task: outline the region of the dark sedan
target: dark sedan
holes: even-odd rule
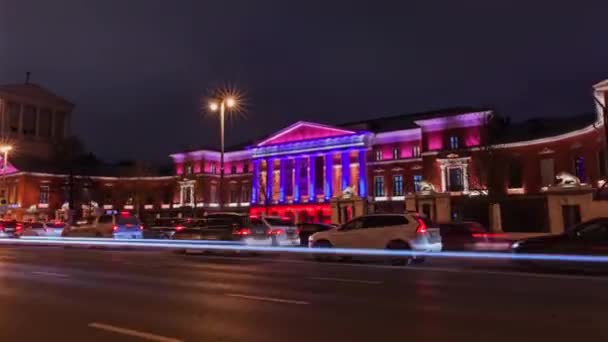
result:
[[[309,237],[315,233],[325,231],[336,228],[336,226],[320,223],[301,223],[297,225],[299,233],[300,243],[301,246],[308,246],[308,241]]]
[[[504,238],[502,234],[497,234],[489,232],[484,226],[477,222],[469,221],[461,221],[457,222],[443,223],[439,224],[440,232],[442,240],[442,250],[449,251],[493,251],[508,250],[511,244],[508,240]]]

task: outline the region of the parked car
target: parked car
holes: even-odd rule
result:
[[[309,237],[315,233],[325,231],[336,228],[336,226],[327,224],[319,223],[315,223],[305,222],[303,223],[299,223],[297,226],[299,234],[300,241],[300,245],[304,246],[308,246]]]
[[[146,239],[171,239],[175,233],[176,229],[181,226],[183,227],[183,223],[187,220],[180,218],[157,218],[149,223],[144,225],[143,237]]]
[[[462,221],[458,222],[451,222],[438,224],[440,231],[442,243],[442,250],[447,251],[508,251],[512,242],[504,238],[502,234],[496,234],[489,232],[481,223],[470,221]]]
[[[28,222],[23,225],[23,230],[20,236],[36,236],[57,237],[61,236],[64,229],[66,225],[64,222]]]
[[[77,222],[64,228],[61,235],[65,237],[95,237],[99,238],[104,237],[113,237],[113,227],[115,223],[115,215],[103,215],[89,218]]]
[[[297,228],[293,220],[287,217],[269,216],[251,217],[251,224],[256,232],[259,234],[266,230],[268,242],[273,246],[295,246],[300,245],[300,239]],[[252,241],[246,240],[247,243],[252,244],[255,240]]]
[[[173,232],[171,238],[177,240],[199,240],[203,239],[202,233],[202,229],[206,226],[207,219],[192,219],[188,220],[176,220],[172,228]]]
[[[316,233],[309,238],[309,246],[315,248],[355,248],[374,249],[407,250],[426,252],[439,252],[442,248],[440,229],[432,226],[429,220],[417,214],[411,213],[404,214],[377,214],[360,216],[335,229]],[[393,264],[403,264],[412,261],[414,257],[397,257],[390,259]],[[315,254],[318,260],[328,260],[328,255]]]
[[[114,222],[112,228],[113,239],[143,239],[143,234],[144,226],[137,216],[133,215],[126,212],[114,217]]]
[[[0,223],[0,238],[14,238],[19,237],[19,236],[22,231],[23,226],[22,223],[15,220],[1,220]]]

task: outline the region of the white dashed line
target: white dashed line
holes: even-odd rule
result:
[[[88,324],[88,327],[125,335],[136,337],[143,339],[152,341],[165,342],[182,342],[182,340],[171,338],[131,329],[123,328],[106,324],[93,322],[93,323]]]

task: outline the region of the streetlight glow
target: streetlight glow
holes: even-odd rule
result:
[[[1,146],[0,147],[0,153],[6,153],[12,150],[12,146],[10,145],[3,145]]]
[[[217,111],[219,107],[218,103],[216,102],[211,102],[209,105],[209,109],[212,111]]]
[[[229,108],[231,108],[235,106],[236,105],[236,101],[234,97],[229,97],[225,99],[226,106]]]

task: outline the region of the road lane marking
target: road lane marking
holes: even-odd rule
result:
[[[137,337],[143,339],[152,341],[165,342],[182,342],[182,340],[153,334],[149,333],[110,325],[101,323],[94,322],[89,324],[88,323],[88,327],[102,330],[116,333],[130,336]]]
[[[379,285],[383,283],[380,281],[363,280],[351,279],[336,278],[326,277],[309,277],[307,278],[313,280],[328,281],[341,282],[350,283],[354,283],[372,285]]]
[[[237,294],[225,294],[230,297],[231,297],[247,299],[254,300],[265,301],[281,303],[290,304],[302,305],[306,305],[310,304],[309,302],[297,300],[282,299],[280,298],[266,297],[256,296]]]
[[[61,273],[49,272],[39,271],[35,271],[31,273],[33,274],[47,276],[63,278],[68,278],[69,276],[69,275]]]

